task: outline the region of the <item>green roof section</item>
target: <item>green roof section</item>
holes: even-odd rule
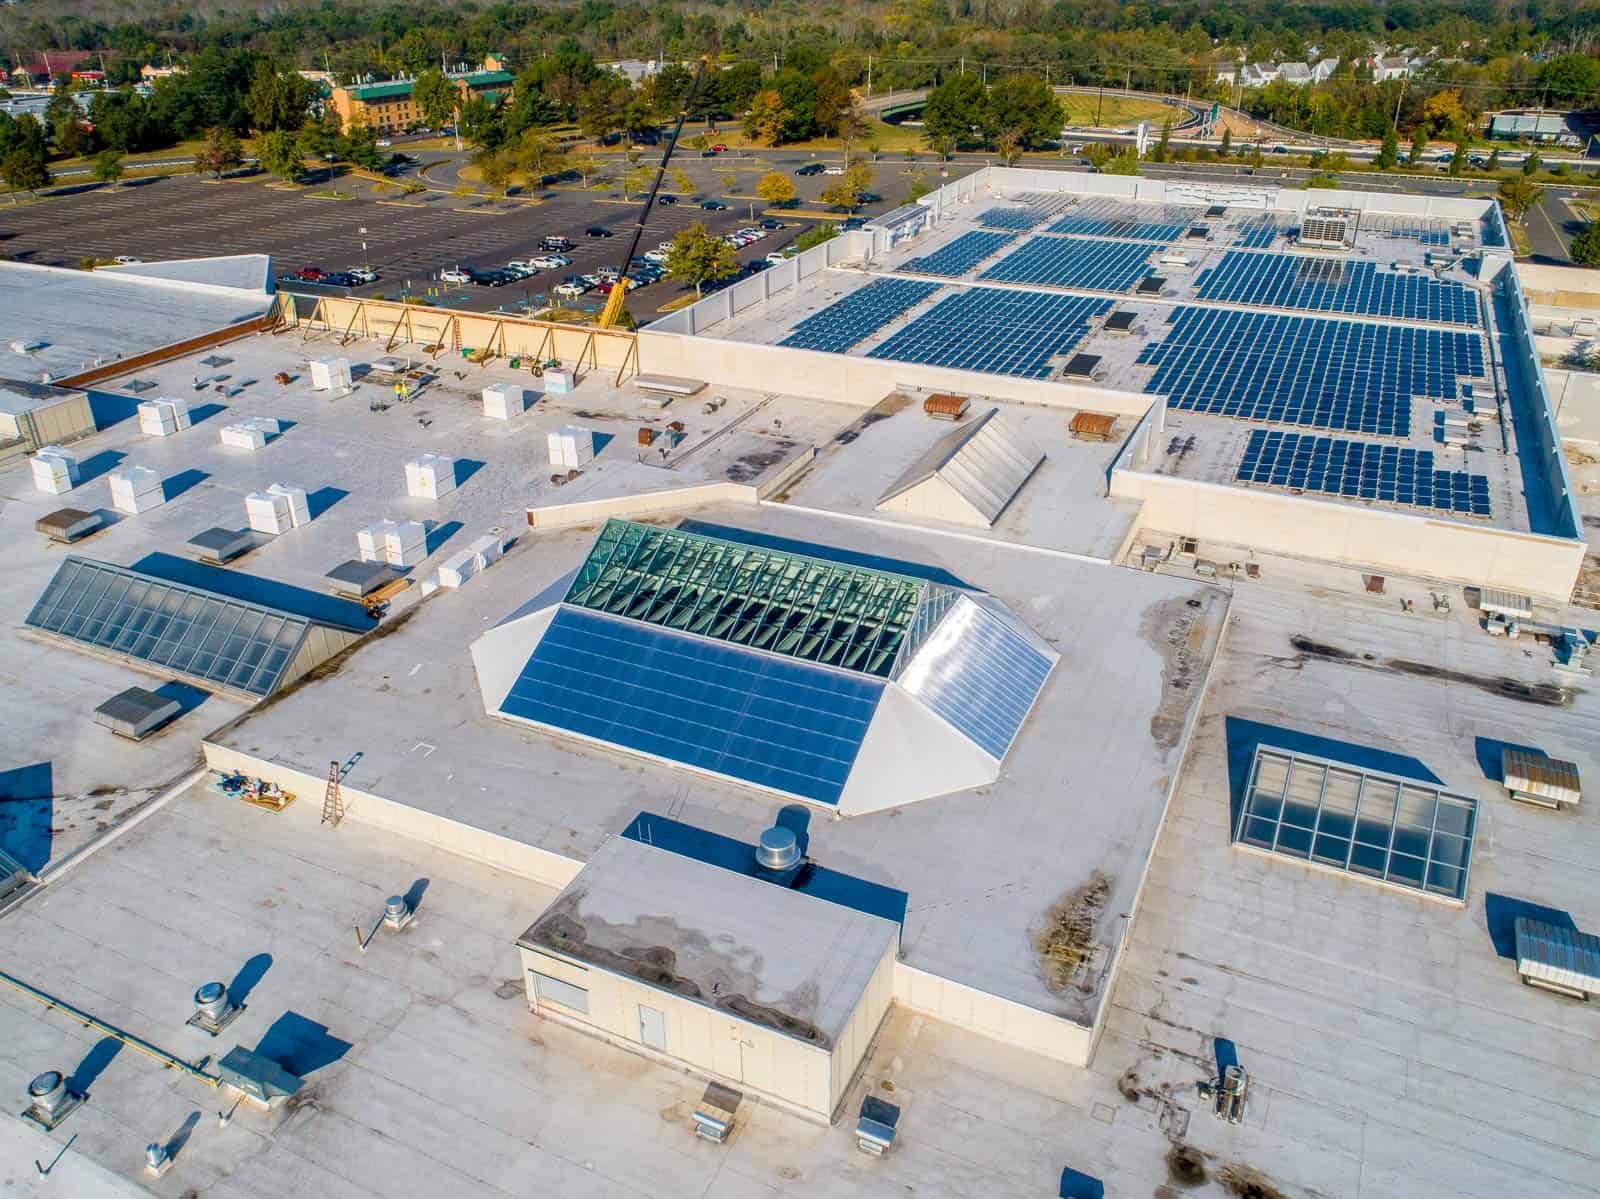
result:
[[[398,98],[409,95],[414,87],[415,80],[401,80],[350,87],[349,92],[355,100],[368,101]],[[458,76],[449,76],[452,81],[459,80],[465,82],[469,89],[476,90],[491,87],[506,87],[514,83],[514,75],[505,71],[480,71]]]
[[[916,578],[684,531],[610,519],[601,532],[565,597],[566,604],[875,677],[888,678],[929,583]]]

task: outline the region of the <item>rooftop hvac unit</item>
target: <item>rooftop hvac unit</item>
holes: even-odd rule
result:
[[[1532,597],[1503,590],[1485,588],[1480,590],[1478,609],[1488,615],[1497,615],[1513,619],[1524,619],[1531,618],[1533,611]]]
[[[214,526],[192,537],[187,543],[199,560],[214,564],[224,564],[254,548],[255,541],[249,530],[232,530]]]
[[[806,863],[798,837],[791,829],[778,824],[763,831],[758,841],[755,856],[755,872],[757,877],[787,887],[792,886]]]
[[[967,397],[950,394],[932,394],[925,399],[923,406],[925,415],[932,418],[953,421],[958,421],[962,419],[970,407],[970,401]]]
[[[517,384],[503,383],[484,388],[482,394],[483,412],[486,417],[498,420],[509,420],[520,414],[535,402],[537,394]]]
[[[581,468],[594,458],[594,441],[592,431],[582,427],[568,425],[549,433],[547,439],[550,465],[572,468]]]
[[[291,1097],[302,1088],[302,1080],[271,1059],[237,1046],[225,1055],[217,1064],[217,1071],[223,1085],[262,1106],[268,1106]]]
[[[135,515],[163,505],[165,501],[161,477],[156,471],[141,466],[133,466],[112,473],[109,478],[113,506],[119,511]]]
[[[347,357],[334,357],[311,361],[312,389],[324,391],[349,391],[353,385],[351,365]]]
[[[264,447],[267,439],[264,431],[249,423],[238,423],[225,426],[220,430],[220,442],[225,448],[253,451]]]
[[[560,367],[554,367],[545,369],[543,379],[546,391],[550,394],[569,394],[574,390],[577,384],[575,374],[570,368]]]
[[[451,457],[430,453],[426,453],[404,464],[407,494],[413,497],[437,500],[456,488],[455,462]]]
[[[1542,754],[1508,747],[1502,749],[1502,780],[1511,798],[1518,801],[1556,809],[1577,806],[1581,800],[1579,769],[1575,763],[1548,757]]]
[[[484,570],[499,560],[504,555],[505,543],[500,534],[488,534],[469,543],[468,549],[475,557],[478,570]]]
[[[871,1094],[864,1096],[855,1132],[857,1150],[872,1156],[881,1157],[888,1153],[895,1139],[902,1109]]]
[[[414,521],[386,522],[389,526],[385,531],[385,559],[390,566],[406,568],[415,566],[427,556],[426,529],[422,523]]]
[[[71,451],[57,446],[45,446],[38,450],[29,462],[35,489],[48,494],[65,494],[79,483],[79,468],[77,456]]]
[[[1309,208],[1302,219],[1299,243],[1310,248],[1341,250],[1353,247],[1358,226],[1359,214],[1355,209],[1325,208]]]
[[[700,1101],[693,1110],[692,1117],[695,1135],[718,1144],[724,1144],[734,1129],[737,1110],[742,1101],[742,1093],[722,1084],[711,1083],[707,1087]]]

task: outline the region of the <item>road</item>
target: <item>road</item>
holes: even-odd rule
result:
[[[1532,256],[1535,261],[1560,265],[1573,265],[1569,249],[1570,239],[1582,226],[1567,207],[1566,199],[1573,194],[1570,189],[1547,188],[1539,201],[1527,214],[1523,221],[1523,225],[1528,234]]]

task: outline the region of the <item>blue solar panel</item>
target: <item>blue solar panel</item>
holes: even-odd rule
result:
[[[1157,367],[1144,390],[1167,396],[1170,407],[1265,422],[1392,436],[1410,435],[1412,397],[1455,398],[1462,378],[1484,378],[1486,349],[1478,333],[1183,306],[1176,310],[1166,338],[1143,348],[1137,361]]]
[[[1049,359],[1070,352],[1087,333],[1089,320],[1110,310],[1111,300],[1050,294],[1034,294],[1013,289],[971,288],[949,296],[867,353],[868,358],[889,359],[1033,378],[1048,378],[1054,372]]]
[[[988,209],[977,218],[978,224],[988,228],[1009,230],[1020,232],[1031,228],[1045,219],[1046,213],[1038,209],[1025,207],[1021,208],[1010,208],[1001,207]]]
[[[1236,481],[1395,504],[1440,512],[1489,518],[1492,514],[1487,476],[1436,469],[1433,451],[1285,431],[1253,429],[1235,474]]]
[[[1088,200],[1078,204],[1047,228],[1046,232],[1141,240],[1168,244],[1182,237],[1189,225],[1204,213],[1204,207],[1132,204],[1108,200]]]
[[[1439,248],[1448,248],[1450,244],[1450,223],[1444,219],[1413,217],[1383,214],[1366,216],[1362,222],[1362,228],[1391,238],[1415,241],[1426,247]]]
[[[884,279],[870,283],[796,325],[792,333],[778,344],[787,347],[842,352],[863,340],[937,290],[939,284],[897,279]]]
[[[899,269],[910,272],[955,277],[963,275],[1014,239],[1015,234],[1008,232],[972,231],[963,234],[939,249],[929,254],[911,259],[902,264]]]
[[[1332,257],[1227,251],[1220,264],[1197,275],[1198,298],[1259,306],[1377,316],[1477,327],[1481,322],[1477,295],[1458,281],[1378,271],[1373,263]]]
[[[1155,249],[1150,243],[1036,236],[978,276],[986,280],[1031,283],[1123,293],[1152,272],[1147,262]]]
[[[502,714],[820,803],[837,803],[885,686],[881,681],[567,607],[560,608],[499,709]]]
[[[1271,214],[1262,214],[1242,222],[1236,227],[1238,235],[1235,241],[1235,245],[1255,249],[1269,249],[1279,236],[1291,233],[1295,227],[1289,219]]]

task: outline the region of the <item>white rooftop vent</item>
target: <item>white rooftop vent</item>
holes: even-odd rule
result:
[[[21,1117],[48,1131],[55,1129],[84,1102],[84,1096],[68,1090],[64,1076],[60,1072],[51,1070],[40,1074],[31,1081],[27,1089],[29,1107],[21,1113]]]
[[[756,853],[757,863],[767,871],[785,871],[799,864],[801,855],[798,839],[793,831],[779,825],[761,832]]]
[[[234,1021],[242,1010],[242,1006],[231,1002],[226,986],[220,982],[214,981],[201,985],[194,994],[196,1009],[186,1022],[187,1026],[199,1029],[214,1037],[218,1035]]]

